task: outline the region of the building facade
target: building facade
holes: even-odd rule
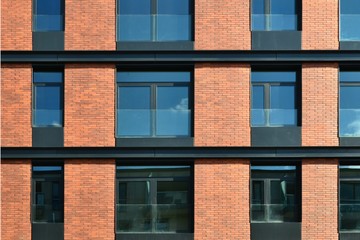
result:
[[[263,240],[352,240],[360,238],[360,1],[356,0],[112,0],[2,0],[1,7],[1,145],[2,149],[1,178],[1,238],[5,240],[82,239],[216,240],[220,239]]]

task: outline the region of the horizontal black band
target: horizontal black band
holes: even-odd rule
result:
[[[360,51],[334,50],[327,50],[321,51],[317,50],[277,51],[256,51],[222,50],[220,51],[191,50],[187,51],[2,51],[1,59],[2,63],[48,63],[52,64],[71,63],[138,63],[185,63],[208,62],[240,62],[255,63],[259,62],[270,63],[285,63],[289,64],[305,62],[338,62],[350,64],[359,64],[360,60]]]

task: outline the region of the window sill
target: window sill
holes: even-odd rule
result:
[[[189,138],[116,138],[116,147],[191,147],[194,145],[194,141],[192,137],[187,137]]]
[[[193,50],[194,48],[194,42],[192,41],[181,41],[161,42],[122,42],[118,41],[116,44],[116,49],[119,50],[129,51],[140,50]]]

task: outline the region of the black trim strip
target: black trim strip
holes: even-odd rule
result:
[[[1,51],[1,63],[70,63],[75,62],[80,63],[84,62],[107,63],[183,63],[206,62],[248,62],[252,63],[261,62],[273,62],[277,63],[282,62],[290,63],[309,62],[344,62],[350,64],[358,64],[360,61],[360,51],[333,50],[317,51],[309,50],[303,51],[299,50],[293,51],[240,51],[236,50],[218,51],[206,51],[197,50],[193,51],[46,51]]]
[[[168,148],[164,147],[156,148],[126,148],[104,147],[67,147],[63,148],[17,147],[2,147],[2,159],[53,159],[59,159],[72,158],[76,159],[87,158],[93,159],[102,158],[107,158],[132,159],[136,158],[149,159],[167,159],[171,158],[186,159],[191,159],[228,158],[267,158],[267,159],[302,158],[360,158],[360,147],[269,147],[188,147]]]

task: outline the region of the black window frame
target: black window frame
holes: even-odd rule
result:
[[[64,120],[65,115],[64,111],[65,107],[64,96],[64,87],[65,83],[64,82],[65,78],[64,73],[64,67],[62,66],[33,66],[32,73],[32,127],[35,128],[62,128],[64,127],[65,119]],[[60,101],[62,104],[62,109],[58,109],[62,111],[61,118],[62,116],[62,123],[59,125],[37,125],[35,122],[36,99],[36,87],[39,86],[59,86],[60,88]],[[61,73],[62,75],[62,79],[61,83],[55,82],[56,83],[48,82],[37,83],[35,82],[35,78],[34,76],[35,72],[52,72]]]
[[[174,236],[174,239],[178,239],[176,235],[184,239],[191,239],[194,232],[194,164],[186,161],[178,161],[177,163],[169,162],[172,160],[167,160],[159,162],[153,162],[149,164],[144,161],[140,159],[135,159],[131,161],[118,161],[116,165],[115,194],[116,192],[115,201],[115,232],[118,240],[118,236],[122,236],[121,238],[127,239],[126,236],[139,236],[139,239],[145,236],[150,237],[159,234],[159,235],[170,234]],[[117,205],[120,204],[119,199],[120,194],[119,191],[119,183],[122,182],[128,181],[135,182],[133,181],[143,182],[145,181],[150,182],[150,189],[149,204],[157,204],[157,192],[155,191],[157,187],[157,183],[160,182],[182,180],[188,182],[188,194],[187,198],[188,204],[189,209],[188,210],[189,217],[188,222],[189,232],[172,232],[160,231],[158,232],[154,231],[156,223],[153,216],[152,220],[151,218],[152,231],[144,232],[125,232],[119,231],[117,226],[118,222]],[[164,177],[121,177],[121,173],[117,171],[118,167],[136,167],[176,167],[180,166],[189,168],[189,176],[185,177],[172,176]],[[156,214],[152,209],[152,214]],[[132,239],[131,237],[128,239]]]
[[[36,20],[35,20],[37,13],[37,1],[39,0],[32,0],[32,31],[35,32],[64,32],[65,30],[65,1],[67,0],[59,0],[60,2],[61,13],[62,19],[62,28],[58,30],[52,30],[42,31],[36,30]]]
[[[253,109],[253,92],[252,90],[253,86],[264,86],[264,110],[270,110],[270,100],[271,102],[270,87],[273,86],[295,86],[295,106],[294,110],[297,110],[296,124],[292,125],[270,125],[270,114],[267,112],[265,112],[265,125],[252,125],[252,118],[250,113],[250,122],[251,128],[264,127],[298,127],[302,126],[302,105],[301,76],[301,71],[299,67],[289,66],[251,66],[251,74],[254,72],[295,72],[296,76],[295,82],[291,83],[292,82],[269,82],[265,80],[260,82],[253,82],[251,78],[250,80],[251,106],[250,111],[254,110]]]
[[[301,222],[302,214],[302,209],[301,205],[302,197],[301,180],[302,176],[301,171],[302,173],[301,162],[299,161],[277,162],[270,162],[266,160],[259,160],[251,162],[250,169],[250,221],[252,224],[257,223],[271,224],[274,223],[296,223]],[[263,205],[271,204],[271,182],[280,180],[282,178],[276,177],[270,177],[265,175],[264,177],[254,177],[251,167],[295,167],[295,174],[294,183],[295,191],[294,195],[295,207],[295,213],[294,211],[295,216],[292,221],[278,221],[270,220],[269,210],[264,209],[264,218],[266,218],[266,221],[261,221],[253,220],[252,202],[253,200],[253,181],[263,181],[263,192],[264,190],[263,197],[264,201]],[[276,170],[273,171],[276,172]]]
[[[151,129],[150,127],[151,135],[149,136],[124,136],[118,135],[118,119],[117,114],[115,114],[116,118],[115,119],[116,122],[115,127],[115,135],[117,139],[142,139],[147,138],[151,140],[162,139],[188,139],[193,138],[194,134],[194,72],[193,67],[181,67],[183,68],[164,66],[166,67],[156,66],[151,68],[147,67],[143,68],[124,67],[118,67],[116,73],[121,72],[183,72],[190,72],[190,82],[136,82],[132,83],[128,82],[120,82],[116,78],[116,111],[119,110],[119,93],[118,89],[122,86],[126,87],[137,86],[143,86],[151,88],[150,99],[150,110],[156,110],[156,87],[169,86],[188,86],[188,108],[190,111],[190,127],[188,136],[178,136],[166,135],[156,136],[156,114],[151,114],[150,125],[151,123]]]

